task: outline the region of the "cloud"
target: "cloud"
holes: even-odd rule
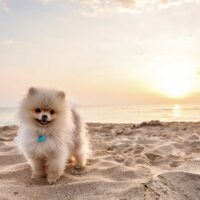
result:
[[[48,3],[56,1],[57,0],[41,0],[44,5],[48,4]]]
[[[2,41],[2,45],[5,46],[11,46],[19,43],[19,42],[12,39],[10,39]]]
[[[133,12],[131,11],[142,10],[152,8],[158,8],[167,7],[180,4],[193,2],[194,3],[199,3],[200,1],[200,0],[39,0],[45,5],[51,2],[68,1],[68,2],[77,3],[81,3],[81,5],[83,5],[85,9],[83,10],[81,10],[87,14],[88,14],[87,10],[92,11],[95,13],[107,10],[111,10],[126,11]],[[85,11],[86,9],[86,13]]]
[[[7,0],[0,0],[0,10],[8,11],[9,10],[8,5],[8,4]]]
[[[106,9],[114,8],[118,9],[122,11],[128,11],[139,9],[152,8],[169,6],[174,5],[191,2],[200,2],[200,0],[73,0],[74,2],[78,2],[78,1],[87,6],[89,6],[96,11],[100,11]]]
[[[7,47],[19,46],[23,46],[23,47],[27,46],[28,47],[32,47],[36,45],[35,43],[27,41],[21,41],[13,39],[4,39],[6,40],[2,40],[0,43],[0,45]]]

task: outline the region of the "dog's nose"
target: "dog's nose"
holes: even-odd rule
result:
[[[46,115],[42,115],[42,121],[46,122],[48,118],[48,116]]]

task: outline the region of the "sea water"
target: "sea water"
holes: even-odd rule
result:
[[[182,105],[176,104],[174,105],[145,105],[123,106],[82,106],[78,107],[78,109],[84,119],[84,121],[89,122],[112,123],[139,123],[145,121],[155,120],[166,121],[200,121],[200,105]],[[17,115],[17,108],[13,107],[0,107],[0,126],[8,125],[19,124],[19,121]]]

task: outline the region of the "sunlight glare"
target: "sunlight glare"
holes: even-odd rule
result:
[[[197,71],[194,65],[186,59],[177,57],[159,57],[161,58],[154,59],[150,66],[151,72],[151,83],[153,88],[158,92],[170,98],[181,98],[185,97],[191,93],[193,92],[194,88],[195,77],[197,73]]]

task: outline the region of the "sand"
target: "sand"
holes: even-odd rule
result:
[[[24,158],[19,153],[14,145],[13,140],[17,131],[17,126],[3,127],[0,128],[0,200],[64,200],[139,200],[200,200],[200,123],[188,122],[181,122],[161,123],[157,120],[149,123],[143,123],[138,125],[132,124],[111,124],[89,123],[89,131],[93,148],[93,157],[89,160],[87,168],[82,172],[77,171],[68,166],[64,176],[54,185],[49,185],[45,179],[33,180],[30,179],[31,171],[29,166]]]

